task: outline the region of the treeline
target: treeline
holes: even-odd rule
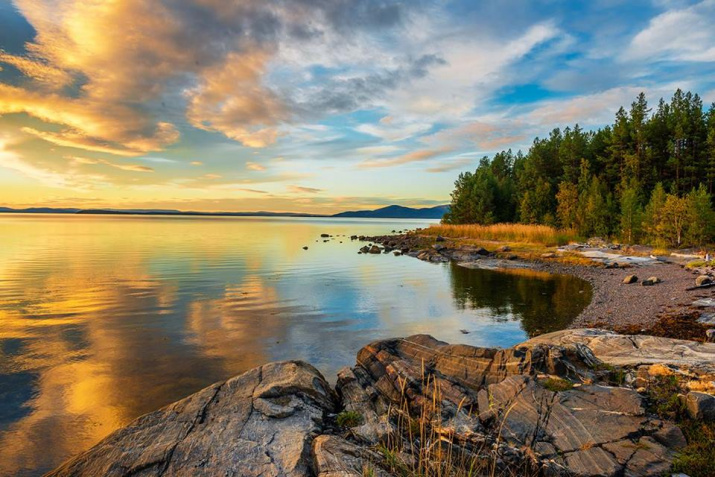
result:
[[[507,151],[497,153],[491,161],[484,156],[475,172],[461,173],[455,184],[450,211],[442,221],[450,224],[512,222],[552,225],[576,230],[581,237],[600,236],[619,237],[623,242],[673,246],[702,245],[712,241],[715,230],[715,215],[712,209],[712,196],[715,179],[715,103],[706,112],[699,95],[677,90],[669,103],[662,99],[653,111],[642,92],[628,109],[620,108],[612,125],[595,131],[584,131],[578,126],[556,129],[545,139],[536,138],[527,153]]]

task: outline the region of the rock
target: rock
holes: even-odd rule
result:
[[[523,343],[518,347],[529,347],[550,345],[557,346],[570,350],[578,346],[587,346],[598,360],[613,366],[632,367],[647,365],[643,370],[646,376],[651,365],[663,365],[705,375],[715,375],[715,344],[705,343],[644,335],[621,335],[610,331],[594,329],[568,329],[538,336]]]
[[[360,252],[364,254],[365,254],[369,253],[370,249],[370,247],[366,246],[364,246],[360,248]]]
[[[258,476],[311,476],[310,459],[312,437],[322,431],[325,415],[334,410],[336,404],[333,392],[319,371],[304,362],[289,361],[264,365],[224,382],[218,383],[164,408],[141,417],[126,427],[115,432],[87,451],[75,457],[47,475],[54,476],[195,475],[204,476],[225,475]]]
[[[711,343],[715,343],[715,329],[710,329],[706,330],[706,342]]]
[[[444,242],[446,239],[440,235],[439,234],[436,238],[436,242]]]
[[[487,256],[490,254],[486,249],[482,247],[477,247],[473,252],[474,254],[482,256]]]
[[[675,450],[679,450],[683,448],[687,445],[687,441],[681,429],[675,424],[667,421],[663,423],[662,427],[655,432],[652,437],[661,444],[667,447]]]
[[[704,298],[694,301],[692,304],[694,307],[705,308],[715,307],[715,299],[711,298]]]
[[[697,322],[705,325],[715,325],[715,313],[703,313],[698,317]]]
[[[317,477],[362,477],[368,475],[376,477],[391,477],[388,473],[373,464],[382,460],[380,455],[366,448],[354,444],[341,437],[330,435],[320,435],[313,442],[313,456]]]
[[[363,420],[360,425],[352,428],[351,432],[362,441],[373,445],[385,439],[394,428],[388,417],[388,412],[390,404],[387,399],[377,392],[365,370],[359,367],[353,369],[345,367],[339,371],[336,388],[340,397],[342,407],[347,411],[357,412]]]
[[[322,238],[327,238],[331,237],[331,235],[326,233],[321,233],[320,236]]]
[[[350,240],[354,240],[353,241],[358,239],[358,236],[356,235],[351,235],[350,238]]]
[[[658,277],[652,276],[642,281],[642,286],[652,286],[656,284],[661,282],[661,281]]]
[[[709,285],[713,283],[713,281],[711,277],[707,275],[699,275],[695,280],[695,284],[696,286],[700,286]]]
[[[688,414],[692,419],[711,421],[715,421],[715,396],[701,392],[690,391],[685,397],[685,407]]]
[[[424,334],[403,339],[387,340],[371,343],[359,352],[355,372],[363,373],[363,383],[383,397],[394,408],[404,406],[416,414],[435,397],[429,383],[438,384],[442,421],[442,431],[467,448],[471,441],[481,450],[484,441],[496,436],[523,462],[529,459],[519,452],[533,448],[538,453],[532,457],[542,464],[564,465],[568,475],[648,475],[654,469],[668,468],[674,453],[648,436],[662,429],[644,413],[643,397],[633,390],[593,384],[556,392],[546,389],[535,377],[544,374],[579,380],[580,371],[589,367],[585,364],[590,352],[583,350],[579,353],[552,346],[517,347],[505,350],[446,344]],[[632,459],[640,449],[638,441],[647,438],[650,451]],[[622,459],[605,448],[615,442],[621,443]],[[501,456],[507,463],[510,458]]]
[[[433,245],[433,249],[439,252],[443,250],[447,249],[447,246],[442,243],[437,243]]]
[[[496,251],[503,253],[509,252],[512,250],[508,245],[507,247],[506,245],[501,247]]]
[[[670,360],[713,362],[714,345],[642,336],[624,336],[600,330],[569,330],[544,335],[507,350],[447,344],[425,335],[376,341],[358,351],[356,366],[339,370],[335,394],[316,369],[300,361],[268,364],[213,386],[139,419],[48,475],[203,475],[357,477],[368,475],[388,477],[389,462],[404,462],[411,468],[426,455],[424,446],[456,452],[464,462],[485,467],[469,470],[474,474],[517,475],[639,476],[663,474],[669,469],[676,451],[687,444],[681,431],[673,422],[656,419],[644,411],[644,397],[632,388],[599,385],[600,357],[638,363],[657,351]],[[715,396],[693,391],[682,397],[693,419],[715,419]],[[349,428],[335,428],[337,410],[360,414],[359,424]],[[630,370],[630,383],[647,378],[660,363]],[[374,450],[378,444],[388,441],[399,444],[400,450],[389,457]]]
[[[549,252],[551,253],[543,253],[541,256],[541,258],[548,259],[555,258],[557,254]]]
[[[380,254],[382,251],[380,247],[376,245],[372,245],[369,249],[368,253],[373,254]]]
[[[400,251],[394,251],[393,254],[395,256],[401,256],[402,254],[402,252]]]
[[[623,283],[626,284],[630,284],[635,283],[638,281],[638,277],[635,275],[628,275],[623,279]]]
[[[308,246],[303,246],[303,250],[308,250]]]

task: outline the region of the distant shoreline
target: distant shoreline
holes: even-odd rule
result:
[[[414,208],[393,205],[373,210],[347,211],[331,215],[287,212],[268,212],[264,211],[252,212],[208,212],[153,209],[89,209],[67,208],[48,208],[40,207],[34,208],[16,209],[5,207],[0,207],[0,213],[11,214],[36,214],[93,215],[132,215],[155,216],[183,216],[216,217],[288,217],[311,218],[375,218],[398,219],[440,219],[448,209],[448,205],[442,205],[429,208]]]

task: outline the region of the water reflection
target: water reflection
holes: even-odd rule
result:
[[[313,362],[330,378],[338,368],[352,363],[359,347],[374,339],[427,332],[443,340],[477,345],[508,346],[523,340],[527,333],[561,327],[580,311],[587,298],[578,292],[585,284],[576,279],[509,275],[425,263],[405,257],[356,255],[357,246],[342,236],[323,244],[319,233],[339,235],[384,233],[396,227],[390,221],[267,219],[0,216],[0,475],[36,475],[89,446],[132,419],[208,385],[271,360],[301,358]],[[426,225],[419,222],[400,222],[400,229]],[[478,332],[462,335],[460,328]]]
[[[453,263],[449,267],[455,302],[462,309],[488,309],[497,321],[519,320],[523,330],[531,337],[565,328],[570,322],[591,300],[592,292],[587,282],[567,276],[526,269],[506,269],[497,273],[487,270],[463,268]]]

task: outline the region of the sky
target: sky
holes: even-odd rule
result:
[[[508,148],[527,150],[534,137],[577,123],[588,130],[611,123],[618,106],[628,106],[642,90],[653,104],[680,88],[700,93],[707,105],[715,100],[715,1],[614,1],[295,0],[0,0],[0,206],[155,208],[208,211],[282,211],[328,213],[394,204],[423,207],[447,203],[458,172],[474,169],[480,158]]]

